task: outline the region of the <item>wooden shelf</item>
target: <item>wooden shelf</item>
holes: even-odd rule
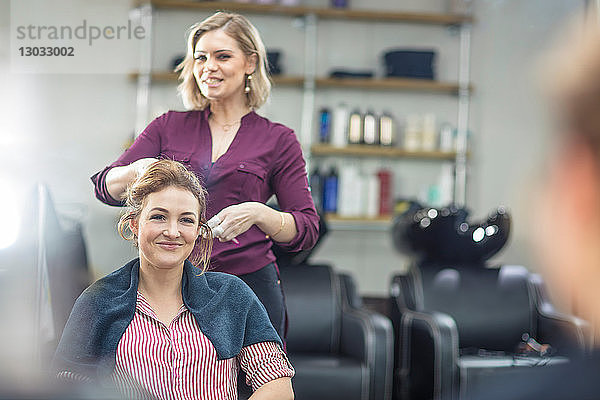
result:
[[[311,154],[314,156],[341,156],[364,157],[407,158],[433,160],[454,160],[457,155],[453,152],[412,152],[392,147],[361,145],[350,145],[340,148],[329,145],[320,144],[311,146]]]
[[[328,222],[337,223],[373,223],[377,224],[386,223],[391,223],[391,215],[384,215],[371,218],[367,217],[347,217],[341,216],[337,214],[326,214],[325,217]]]
[[[325,218],[328,224],[328,228],[332,230],[349,231],[372,231],[387,232],[390,228],[392,217],[390,216],[380,216],[372,218],[366,217],[343,217],[336,214],[326,214]]]
[[[277,4],[260,4],[217,1],[197,1],[157,0],[135,0],[133,5],[138,6],[145,4],[149,4],[158,9],[191,9],[201,11],[211,11],[224,10],[243,13],[264,14],[275,14],[291,16],[302,16],[312,14],[320,18],[370,21],[374,22],[381,21],[415,23],[441,25],[458,25],[473,22],[472,16],[435,13],[383,11],[347,9],[323,8],[292,6],[284,6]]]
[[[431,92],[437,92],[453,94],[457,94],[460,86],[456,83],[441,82],[432,80],[422,79],[396,78],[317,78],[315,84],[319,87],[350,88],[370,89],[381,90],[409,90]],[[472,90],[471,86],[468,90]]]
[[[411,91],[432,92],[456,94],[459,88],[458,84],[419,79],[395,78],[366,79],[344,78],[319,78],[315,80],[316,87],[330,88],[365,89],[380,90],[400,90]],[[277,85],[296,86],[301,87],[304,82],[304,78],[300,76],[272,75],[273,82]],[[177,81],[178,77],[177,73],[162,71],[164,72],[153,72],[151,76],[152,81],[159,82],[173,82]],[[129,78],[136,80],[140,73],[134,72],[129,74]]]
[[[277,85],[298,86],[302,86],[304,81],[303,77],[299,76],[293,76],[277,75],[272,77],[273,83]],[[151,75],[151,80],[155,82],[176,82],[178,79],[178,74],[173,72],[162,71],[164,72],[153,72]],[[133,72],[129,74],[129,79],[135,80],[141,75],[137,72]]]

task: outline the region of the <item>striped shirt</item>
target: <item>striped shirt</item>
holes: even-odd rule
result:
[[[118,389],[126,398],[161,399],[175,399],[232,400],[237,399],[237,377],[240,366],[246,373],[248,383],[254,391],[269,381],[282,377],[292,377],[295,373],[285,354],[276,342],[263,342],[244,347],[237,357],[218,361],[216,350],[210,341],[200,330],[191,312],[183,304],[171,323],[167,326],[159,320],[147,300],[138,290],[135,316],[117,345],[116,364],[112,378]]]

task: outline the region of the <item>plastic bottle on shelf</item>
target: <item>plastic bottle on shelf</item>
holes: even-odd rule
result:
[[[442,125],[440,132],[440,143],[439,150],[442,152],[451,152],[455,151],[454,136],[454,129],[448,122]]]
[[[379,133],[377,127],[377,121],[375,115],[373,111],[368,111],[364,116],[364,128],[363,130],[364,144],[370,145],[374,145],[378,144],[379,140]]]
[[[395,142],[395,124],[393,119],[390,114],[384,112],[379,118],[379,144],[383,146],[393,146]]]
[[[363,118],[359,110],[354,110],[349,117],[348,134],[348,138],[347,142],[352,145],[357,144],[362,144],[364,136],[363,125]]]
[[[330,143],[331,123],[331,113],[329,108],[325,107],[320,110],[319,140],[320,143]]]
[[[347,8],[348,6],[348,0],[331,0],[331,6],[334,8]]]
[[[347,144],[347,134],[348,112],[348,108],[344,103],[340,103],[333,111],[333,115],[331,131],[331,144],[335,147],[345,147]]]
[[[366,175],[365,180],[365,192],[366,196],[365,205],[365,209],[364,213],[367,217],[372,218],[376,218],[379,214],[379,204],[380,186],[378,177],[375,173],[371,173]]]
[[[312,171],[309,176],[309,181],[312,195],[315,206],[318,211],[323,211],[323,183],[324,177],[321,173],[317,165]]]
[[[404,141],[403,146],[406,151],[419,151],[421,148],[421,133],[422,129],[421,124],[421,120],[420,116],[415,114],[407,115],[406,122],[406,126],[404,136]]]
[[[392,212],[392,174],[390,170],[382,169],[377,172],[377,176],[379,181],[379,215],[390,215]]]
[[[356,166],[348,165],[342,168],[339,173],[338,208],[338,215],[345,217],[358,217],[361,213],[361,200],[364,190],[360,173]]]
[[[324,177],[323,186],[323,211],[326,213],[336,213],[338,208],[338,174],[336,168],[332,167],[329,173]]]
[[[423,116],[423,124],[421,142],[421,147],[423,151],[429,152],[433,152],[438,148],[437,141],[436,119],[435,114],[430,113]]]

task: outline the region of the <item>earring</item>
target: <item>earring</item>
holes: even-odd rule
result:
[[[251,90],[251,88],[250,86],[252,79],[252,75],[248,75],[246,81],[246,85],[244,89],[244,91],[247,95]]]

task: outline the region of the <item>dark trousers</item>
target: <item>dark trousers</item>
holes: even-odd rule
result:
[[[255,272],[239,276],[254,292],[265,307],[269,316],[271,322],[285,345],[286,310],[284,297],[278,272],[275,263],[271,263]],[[239,400],[248,399],[252,393],[251,389],[245,383],[245,374],[241,370],[238,382],[238,394]]]
[[[254,292],[265,307],[269,316],[271,322],[284,343],[285,339],[286,311],[285,300],[277,268],[275,263],[271,263],[255,272],[239,276]]]

